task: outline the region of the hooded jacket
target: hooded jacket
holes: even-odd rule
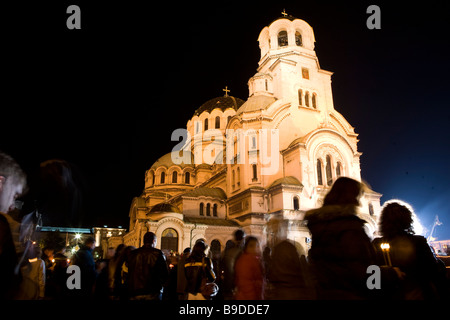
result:
[[[366,233],[364,227],[365,221],[357,217],[357,210],[355,205],[330,205],[308,211],[304,216],[312,236],[312,244],[309,253],[309,259],[316,284],[318,299],[367,299],[371,294],[366,285],[367,277],[367,267],[375,263],[375,254],[370,239]]]

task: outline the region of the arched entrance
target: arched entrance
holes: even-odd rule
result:
[[[163,232],[161,236],[161,250],[167,250],[169,251],[178,252],[178,234],[176,230],[172,228],[168,228],[163,231]]]

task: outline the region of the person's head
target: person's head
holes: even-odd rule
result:
[[[15,199],[23,193],[26,186],[26,176],[20,167],[14,159],[8,155],[3,153],[0,150],[0,212],[6,213],[12,209],[13,209]]]
[[[413,215],[412,208],[407,208],[410,206],[405,203],[393,202],[388,202],[384,204],[381,213],[379,223],[380,232],[382,236],[387,237],[392,237],[403,234],[414,234],[413,227]]]
[[[84,246],[88,247],[88,248],[93,250],[95,247],[95,239],[92,237],[87,237],[84,242]]]
[[[261,252],[258,239],[256,237],[252,236],[248,236],[247,238],[246,236],[244,247],[244,252],[252,254],[260,254]]]
[[[330,205],[353,205],[358,206],[360,205],[359,200],[362,195],[364,189],[363,184],[353,179],[346,177],[339,177],[334,183],[331,189],[325,197],[323,202],[323,206]]]
[[[151,247],[155,247],[157,243],[157,238],[155,233],[151,232],[147,232],[144,236],[143,243],[144,241],[144,245],[150,245]]]
[[[241,229],[239,229],[234,232],[234,240],[237,242],[241,242],[245,237],[246,236],[244,231]]]
[[[196,258],[202,258],[206,256],[205,252],[206,248],[206,245],[204,241],[200,240],[201,241],[197,241],[194,246],[190,255],[191,257]]]
[[[191,252],[191,248],[190,247],[186,247],[188,248],[185,248],[183,252],[183,256],[187,257],[188,256],[189,256]]]

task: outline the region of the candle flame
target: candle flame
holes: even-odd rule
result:
[[[390,247],[389,243],[383,243],[380,245],[382,250],[389,250],[390,248]]]

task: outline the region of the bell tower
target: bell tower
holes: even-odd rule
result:
[[[319,110],[333,109],[333,105],[331,89],[331,77],[332,73],[321,69],[314,47],[315,43],[315,37],[312,27],[305,21],[292,16],[283,11],[281,17],[262,29],[258,38],[261,55],[257,72],[249,81],[249,96],[256,95],[263,95],[272,96],[278,99],[282,99],[294,106],[313,108]]]

